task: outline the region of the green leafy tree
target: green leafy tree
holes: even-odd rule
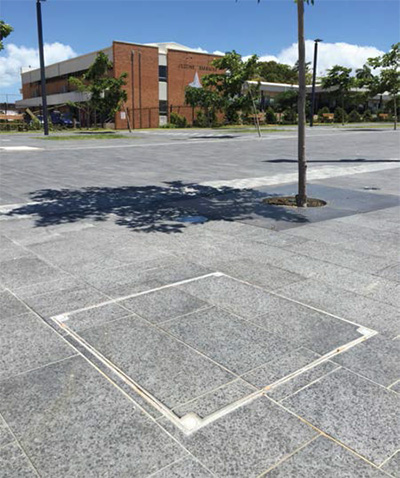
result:
[[[244,62],[242,56],[235,51],[225,53],[224,57],[214,59],[212,63],[214,67],[222,71],[203,76],[202,81],[205,89],[217,92],[219,96],[218,105],[224,112],[228,121],[237,117],[239,111],[249,113],[254,106],[255,99],[259,94],[259,89],[258,85],[252,85],[245,87],[247,81],[251,80],[257,75],[258,69],[258,57],[254,55]]]
[[[259,62],[258,69],[258,75],[253,79],[259,79],[262,81],[277,83],[298,84],[298,72],[293,68],[288,65],[279,63],[274,61],[265,61],[263,62]]]
[[[199,88],[188,86],[185,91],[185,103],[194,108],[198,107],[202,109],[204,113],[204,123],[207,123],[203,126],[212,126],[215,116],[215,112],[222,108],[222,103],[221,98],[217,91],[213,89],[203,87]],[[201,114],[199,118],[203,118]]]
[[[311,62],[307,62],[306,61],[305,66],[306,83],[311,85],[313,73],[311,69]],[[299,68],[299,61],[298,59],[292,69],[294,73],[298,76]]]
[[[400,65],[400,42],[393,45],[392,46],[389,52],[377,57],[368,59],[368,65],[375,69],[380,67],[379,86],[380,92],[389,92],[392,98],[394,106],[393,109],[394,129],[397,129],[397,97],[400,91],[400,73],[399,69]]]
[[[117,78],[111,76],[112,63],[104,52],[99,52],[96,57],[93,63],[81,78],[73,77],[69,77],[69,82],[79,91],[89,94],[89,98],[84,107],[90,113],[94,111],[98,114],[103,125],[107,119],[112,118],[120,109],[123,104],[127,99],[127,93],[123,88],[126,84],[127,73],[123,73]],[[73,106],[83,107],[78,103]]]
[[[354,77],[351,76],[352,69],[344,67],[339,65],[335,65],[330,70],[329,68],[327,76],[322,79],[322,86],[324,89],[328,89],[332,88],[341,99],[341,106],[344,111],[344,104],[346,96],[349,94],[351,88],[355,86],[355,82]]]
[[[274,98],[274,105],[277,111],[282,112],[288,109],[295,109],[298,102],[298,92],[294,90],[289,90],[291,91],[287,91],[277,94]]]
[[[4,39],[10,35],[13,30],[13,27],[2,20],[0,20],[0,51],[4,49],[3,39]]]

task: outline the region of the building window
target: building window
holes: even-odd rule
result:
[[[159,81],[167,81],[167,66],[163,65],[159,65]]]
[[[167,101],[165,100],[160,100],[159,103],[159,115],[167,115],[168,113],[168,108]]]

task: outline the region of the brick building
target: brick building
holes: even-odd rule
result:
[[[186,117],[189,123],[193,123],[194,113],[191,107],[185,106],[184,95],[186,86],[193,82],[197,73],[199,78],[216,70],[211,63],[218,56],[202,53],[174,42],[142,44],[114,41],[111,46],[102,50],[109,58],[113,65],[111,74],[117,77],[123,72],[127,72],[126,87],[128,98],[124,108],[115,115],[114,124],[116,129],[124,129],[128,127],[128,117],[132,128],[152,128],[167,123],[170,112],[174,111]],[[98,51],[46,66],[47,102],[50,109],[69,110],[69,102],[77,103],[87,100],[85,94],[74,90],[68,79],[72,76],[81,76],[93,62]],[[17,102],[20,108],[28,108],[37,111],[41,108],[40,69],[33,69],[21,73],[23,99]],[[89,120],[83,117],[83,113],[78,109],[74,114],[83,125]]]

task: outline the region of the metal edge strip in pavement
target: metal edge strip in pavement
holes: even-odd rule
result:
[[[53,316],[51,320],[89,353],[115,374],[137,394],[166,418],[182,432],[187,436],[225,416],[282,384],[308,371],[377,334],[378,332],[351,321],[331,314],[265,289],[220,272],[215,272],[209,274],[170,284],[157,288],[108,301],[88,307]],[[170,287],[175,287],[185,283],[201,280],[209,277],[226,277],[251,286],[287,300],[321,312],[348,323],[358,326],[357,332],[362,336],[334,349],[305,366],[258,390],[225,406],[203,418],[192,412],[187,413],[181,417],[163,403],[104,356],[75,332],[68,327],[65,323],[72,314],[114,303],[133,297],[143,295]]]

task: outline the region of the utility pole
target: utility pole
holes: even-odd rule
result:
[[[48,120],[47,102],[46,91],[45,65],[44,60],[43,35],[42,21],[41,8],[41,1],[47,1],[45,0],[36,0],[37,20],[38,35],[39,47],[40,66],[41,80],[41,88],[42,104],[42,108],[44,127],[44,135],[49,135]]]
[[[314,59],[313,70],[312,91],[311,107],[310,114],[310,127],[314,126],[313,125],[313,120],[315,105],[315,87],[316,79],[317,63],[318,47],[318,43],[324,40],[318,38],[314,40]]]

